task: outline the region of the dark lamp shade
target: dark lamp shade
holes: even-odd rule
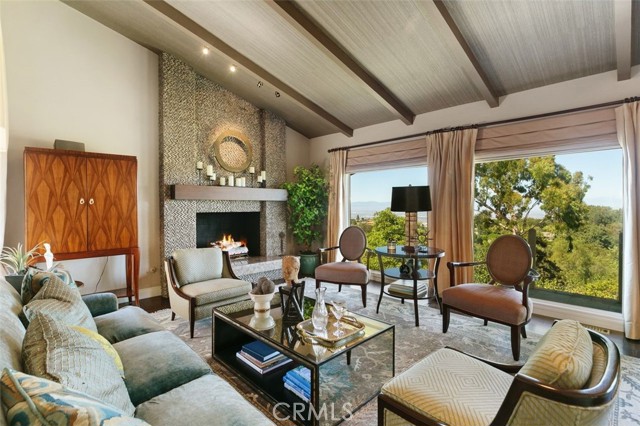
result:
[[[400,212],[412,212],[431,211],[431,202],[429,186],[409,186],[405,187],[392,187],[391,211]]]

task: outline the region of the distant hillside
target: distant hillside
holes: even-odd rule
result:
[[[390,207],[390,202],[384,202],[367,201],[363,202],[351,202],[351,216],[354,217],[358,215],[362,218],[366,218],[371,217],[377,212],[385,209]]]

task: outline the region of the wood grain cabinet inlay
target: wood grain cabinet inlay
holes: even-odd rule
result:
[[[126,254],[127,278],[126,296],[138,302],[138,283],[139,261],[137,214],[137,157],[26,147],[24,153],[26,237],[26,247],[32,247],[41,242],[49,242],[57,260],[97,257]]]

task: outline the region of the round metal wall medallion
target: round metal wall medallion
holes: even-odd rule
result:
[[[251,163],[252,159],[252,146],[245,135],[239,131],[229,130],[222,133],[215,141],[210,152],[210,157],[214,157],[223,169],[232,172],[241,172],[247,169]]]

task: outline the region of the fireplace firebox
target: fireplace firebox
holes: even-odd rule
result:
[[[248,249],[247,256],[260,256],[260,212],[227,212],[223,213],[196,213],[196,245],[198,248],[211,247],[213,243],[223,240],[230,237],[237,242],[242,240]]]

